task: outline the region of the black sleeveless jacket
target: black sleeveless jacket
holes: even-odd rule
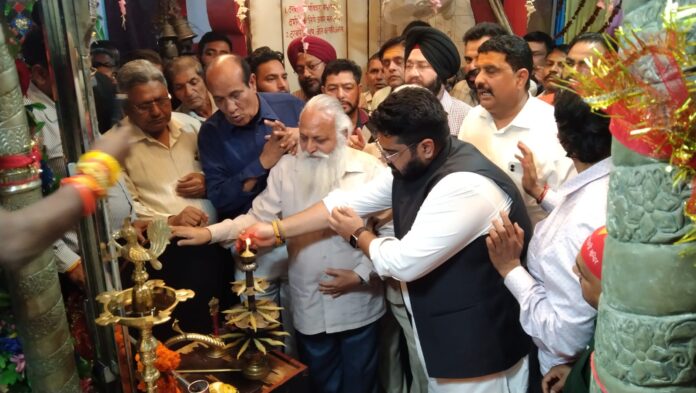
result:
[[[431,378],[472,378],[507,370],[529,352],[531,341],[519,324],[519,306],[516,300],[504,285],[503,280],[491,263],[488,254],[484,236],[476,239],[436,269],[421,278],[407,284],[415,324],[426,365],[427,373]],[[512,222],[516,222],[525,230],[525,251],[532,232],[532,227],[522,198],[512,180],[477,150],[474,146],[451,137],[423,175],[415,180],[394,179],[392,192],[394,223],[396,236],[400,239],[409,231],[423,202],[431,190],[443,177],[455,172],[473,172],[491,179],[512,199],[510,217]]]

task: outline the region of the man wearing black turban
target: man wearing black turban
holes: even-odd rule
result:
[[[460,56],[456,46],[446,34],[432,27],[414,27],[407,32],[405,44],[405,77],[406,83],[418,85],[426,88],[433,92],[439,99],[448,115],[449,128],[452,135],[457,135],[464,119],[471,107],[467,104],[450,96],[444,87],[445,81],[454,75],[459,71],[461,63]]]

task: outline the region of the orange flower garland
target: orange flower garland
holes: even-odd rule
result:
[[[159,341],[156,350],[156,359],[154,365],[161,374],[160,378],[157,381],[158,393],[180,393],[182,392],[176,379],[172,376],[170,372],[176,370],[180,363],[180,354],[169,349],[160,342]],[[138,353],[135,357],[137,364],[137,368],[140,373],[144,370]],[[142,380],[138,385],[138,389],[145,391],[146,387]]]

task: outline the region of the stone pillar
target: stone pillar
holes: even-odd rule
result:
[[[612,157],[615,167],[610,181],[607,226],[609,234],[605,247],[602,287],[595,340],[595,364],[598,377],[607,392],[616,393],[670,392],[679,393],[696,392],[696,243],[674,245],[691,228],[691,222],[684,214],[684,204],[692,190],[686,185],[675,186],[667,163],[654,160],[630,151],[615,139],[612,150]],[[623,2],[625,12],[624,29],[641,28],[644,33],[654,32],[661,28],[665,1],[628,0]],[[593,377],[591,391],[597,393],[601,391]],[[681,1],[682,6],[689,1]]]
[[[56,268],[51,250],[46,250],[38,257],[14,271],[6,271],[5,276],[9,289],[18,330],[27,363],[27,373],[33,392],[81,392],[75,365],[73,344],[70,336]],[[14,61],[7,48],[3,32],[0,28],[0,156],[27,155],[31,148],[30,134]],[[31,166],[0,171],[0,205],[7,210],[16,210],[41,199],[41,181],[37,177],[37,169]],[[0,17],[0,23],[6,23]]]

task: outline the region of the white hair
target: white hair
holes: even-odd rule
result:
[[[341,141],[341,135],[344,141],[353,129],[353,125],[351,119],[346,115],[340,102],[335,97],[325,94],[319,94],[310,99],[306,104],[302,112],[314,109],[320,112],[327,113],[333,116],[335,121],[335,129],[339,141]]]

